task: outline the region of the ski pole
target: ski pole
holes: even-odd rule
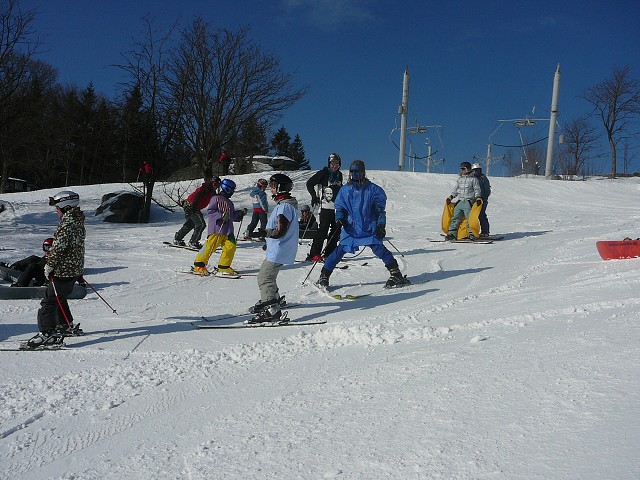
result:
[[[302,282],[301,284],[305,284],[311,273],[319,261],[320,260],[316,260],[305,278]],[[327,247],[333,239],[340,230],[340,229],[336,228],[334,232],[331,236],[327,241]],[[322,253],[323,255],[326,251],[326,246]]]
[[[404,258],[404,254],[401,253],[390,240],[385,238],[384,240],[386,240],[398,253],[399,254]]]
[[[87,278],[82,277],[82,281],[88,285],[94,292],[112,311],[114,314],[118,315],[117,311],[103,298],[100,294],[86,279]]]
[[[66,322],[69,328],[70,330],[71,328],[71,324],[63,307],[59,297],[57,291],[53,278],[53,276],[52,275],[49,279],[53,288],[56,300]]]

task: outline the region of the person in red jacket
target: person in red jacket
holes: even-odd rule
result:
[[[229,167],[232,161],[232,158],[226,150],[223,150],[221,155],[218,161],[222,169],[222,176],[227,176],[229,173]]]
[[[206,208],[219,187],[221,182],[219,177],[213,177],[211,170],[207,169],[204,176],[204,183],[199,187],[184,200],[182,204],[185,214],[185,222],[179,231],[175,234],[174,241],[175,245],[185,246],[184,237],[192,230],[194,230],[188,245],[199,250],[202,246],[200,239],[203,232],[206,227],[206,224],[201,210]]]

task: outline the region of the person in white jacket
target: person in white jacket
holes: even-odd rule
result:
[[[266,230],[260,230],[260,235],[266,238],[266,257],[261,266],[258,275],[257,280],[260,291],[260,301],[250,309],[250,313],[256,313],[254,317],[245,323],[253,323],[274,322],[285,323],[289,320],[282,317],[281,306],[284,296],[281,300],[276,280],[282,265],[294,265],[298,247],[299,225],[297,211],[298,205],[297,201],[290,193],[293,187],[293,181],[286,175],[279,173],[270,177],[269,184],[271,189],[272,197],[277,203],[268,221]]]
[[[470,241],[475,239],[468,221],[474,201],[480,206],[482,202],[481,197],[481,188],[478,180],[472,173],[470,162],[463,162],[460,166],[460,174],[455,187],[451,194],[447,199],[448,204],[456,197],[458,198],[451,221],[448,232],[445,239],[449,241],[457,239],[457,231],[460,223],[464,217],[467,222],[467,226]]]

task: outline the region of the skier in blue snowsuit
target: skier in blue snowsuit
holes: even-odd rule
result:
[[[317,285],[322,288],[329,287],[329,278],[335,267],[346,253],[355,253],[361,247],[369,246],[375,255],[382,260],[391,275],[386,283],[385,288],[393,288],[411,283],[402,274],[392,253],[384,246],[383,241],[386,234],[386,195],[383,189],[366,178],[365,164],[360,160],[354,160],[350,166],[348,184],[341,188],[335,201],[336,223],[342,226],[342,233],[338,246],[325,261]]]

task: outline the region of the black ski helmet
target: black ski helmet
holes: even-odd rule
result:
[[[50,237],[44,240],[42,245],[43,251],[48,252],[51,247],[53,243],[54,239]]]
[[[225,195],[228,199],[229,198],[234,194],[236,187],[236,183],[232,180],[227,178],[221,181],[220,187],[222,191]]]
[[[327,166],[329,167],[333,161],[334,164],[336,161],[341,168],[341,156],[336,153],[331,153],[328,157]]]
[[[284,174],[279,173],[271,176],[269,180],[270,186],[276,186],[276,194],[290,192],[293,188],[293,182],[290,177]]]

